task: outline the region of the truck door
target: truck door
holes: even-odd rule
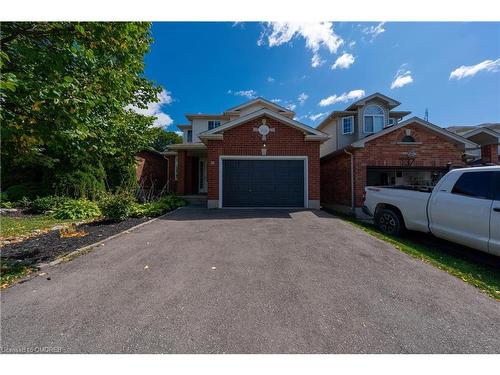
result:
[[[500,172],[494,172],[495,178],[494,198],[491,211],[490,224],[490,231],[489,252],[495,255],[500,256]]]
[[[440,189],[433,194],[429,203],[429,211],[430,227],[433,234],[439,237],[487,252],[490,235],[490,219],[493,201],[492,197],[494,177],[493,171],[471,171],[462,173],[453,186],[445,189]]]

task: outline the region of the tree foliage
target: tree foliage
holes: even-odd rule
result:
[[[152,143],[150,127],[154,118],[135,113],[131,107],[146,108],[148,103],[156,101],[160,88],[155,86],[143,76],[144,66],[144,55],[148,52],[151,41],[149,23],[126,23],[14,22],[3,24],[0,32],[1,46],[0,59],[1,79],[0,86],[2,155],[2,177],[4,185],[38,181],[50,190],[66,174],[71,175],[71,184],[79,175],[89,173],[96,179],[106,179],[106,175],[117,166],[121,167],[133,165],[135,153]]]
[[[166,151],[168,146],[172,144],[182,143],[182,137],[174,131],[166,131],[162,128],[151,128],[152,137],[152,141],[150,145],[153,149],[157,151],[162,152]]]

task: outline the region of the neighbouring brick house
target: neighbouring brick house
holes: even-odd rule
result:
[[[410,185],[424,188],[431,187],[451,168],[465,166],[467,150],[477,149],[478,145],[471,140],[416,117],[403,120],[410,112],[394,110],[400,103],[377,92],[352,104],[346,110],[332,112],[317,128],[331,135],[330,139],[321,146],[321,205],[357,214],[361,213],[365,186],[376,185]]]
[[[178,126],[184,131],[183,144],[170,145],[167,157],[176,168],[170,168],[170,178],[177,178],[177,191],[178,195],[206,194],[208,208],[237,207],[297,207],[320,208],[320,144],[329,138],[327,134],[294,120],[294,112],[261,98],[257,98],[219,114],[212,115],[200,114],[186,116],[191,124]]]
[[[165,155],[157,151],[151,150],[144,150],[136,154],[137,167],[136,165],[136,177],[139,184],[146,193],[151,191],[154,194],[164,191],[171,191],[174,181],[168,181],[169,166]]]

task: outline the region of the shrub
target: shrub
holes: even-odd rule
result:
[[[32,203],[30,199],[25,196],[23,198],[15,203],[15,206],[19,207],[23,209],[28,209],[30,208]]]
[[[55,176],[54,180],[53,189],[56,195],[72,197],[76,199],[85,198],[93,200],[98,199],[105,193],[105,174],[104,169],[100,166],[94,167],[86,166],[81,169],[67,172],[61,172]]]
[[[75,200],[71,199],[67,199],[60,207],[56,209],[53,215],[56,219],[70,219],[74,220],[79,219],[84,219],[96,217],[100,216],[101,214],[100,210],[97,204],[88,200],[84,199]]]
[[[15,207],[14,203],[10,202],[11,201],[6,201],[2,200],[0,204],[1,209],[2,208],[6,208],[8,209],[13,208]]]
[[[40,191],[40,187],[36,184],[30,183],[23,183],[21,184],[13,185],[6,189],[2,194],[1,199],[10,201],[15,202],[22,200],[24,197],[29,198],[35,198]]]
[[[146,216],[153,217],[158,216],[169,211],[174,209],[185,205],[186,201],[173,195],[170,195],[147,203],[134,205],[133,216],[140,217]]]
[[[58,196],[48,196],[46,197],[38,198],[33,201],[31,205],[31,210],[35,213],[43,213],[51,210],[55,210],[61,207],[69,198]]]
[[[112,195],[102,200],[100,204],[101,212],[107,219],[115,221],[119,221],[123,220],[132,215],[134,210],[135,200],[131,194],[123,192],[118,194]]]

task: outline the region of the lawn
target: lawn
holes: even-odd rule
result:
[[[48,215],[38,215],[36,216],[26,216],[16,217],[4,216],[0,217],[0,238],[5,239],[15,237],[24,237],[36,231],[45,231],[59,224],[69,223],[75,220],[66,220],[56,219]]]
[[[377,229],[374,225],[359,221],[351,217],[334,212],[331,213],[372,235],[393,245],[401,251],[413,257],[421,260],[447,272],[478,288],[500,302],[500,270],[493,265],[483,264],[475,261],[461,254],[455,254],[451,252],[442,250],[437,246],[431,246],[419,243],[407,237],[395,237],[386,235]]]

